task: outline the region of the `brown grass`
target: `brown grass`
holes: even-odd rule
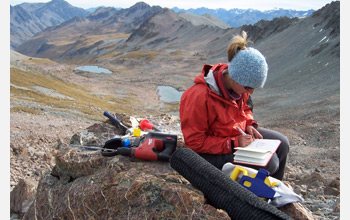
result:
[[[15,107],[11,107],[10,111],[13,112],[24,112],[32,114],[40,114],[40,111],[36,109],[29,108],[22,106],[13,106]]]
[[[52,75],[46,75],[27,71],[23,71],[15,68],[11,68],[10,73],[10,82],[16,86],[28,88],[29,90],[22,89],[10,86],[11,98],[26,100],[32,100],[40,105],[44,105],[56,108],[76,110],[84,113],[88,119],[101,119],[104,110],[107,110],[111,112],[124,113],[131,113],[132,106],[136,104],[137,100],[134,98],[118,98],[110,95],[98,96],[91,94],[89,90],[76,84],[70,84]],[[48,94],[44,94],[32,88],[32,86],[38,86],[47,88],[53,90],[58,93],[73,98],[74,100],[53,97]],[[38,114],[37,110],[26,108],[28,107],[12,107],[10,111],[23,111],[35,114]]]
[[[182,50],[175,50],[177,51],[172,51],[170,54],[170,55],[175,56],[182,56],[183,55]]]
[[[136,52],[132,52],[124,54],[118,57],[117,59],[132,59],[139,60],[150,61],[154,60],[154,59],[159,53],[160,52],[150,51],[134,51]]]
[[[31,57],[27,59],[26,58],[25,63],[29,64],[33,63],[38,64],[53,64],[57,63],[49,59],[43,58],[31,58]]]

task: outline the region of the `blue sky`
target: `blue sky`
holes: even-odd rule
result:
[[[214,9],[219,8],[231,9],[234,8],[247,9],[249,8],[261,10],[268,10],[276,8],[280,8],[302,10],[307,10],[312,9],[316,10],[321,8],[328,3],[332,2],[332,0],[263,0],[265,1],[259,0],[144,0],[142,1],[152,6],[157,5],[170,8],[175,7],[186,9],[191,8],[196,8],[205,7]],[[123,8],[127,8],[143,0],[65,0],[74,6],[86,9],[94,7],[103,6],[119,7]],[[13,5],[19,4],[24,2],[33,3],[45,2],[49,2],[51,0],[10,0],[10,4]]]

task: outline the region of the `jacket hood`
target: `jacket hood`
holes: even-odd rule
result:
[[[211,89],[217,93],[221,96],[222,96],[222,94],[219,88],[219,86],[218,86],[214,77],[213,70],[209,70],[209,74],[208,72],[207,76],[204,76],[204,79],[207,85],[209,85],[210,89]]]

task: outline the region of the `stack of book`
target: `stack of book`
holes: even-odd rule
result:
[[[281,142],[280,140],[264,139],[255,139],[251,144],[245,147],[237,147],[235,148],[234,157],[234,163],[253,165],[258,166],[265,167],[268,163],[278,148]]]

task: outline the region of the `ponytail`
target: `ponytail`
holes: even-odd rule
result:
[[[247,34],[244,30],[243,32],[242,30],[241,35],[238,35],[234,36],[232,40],[227,49],[228,61],[231,62],[231,61],[236,54],[239,50],[245,50],[247,47],[247,41],[246,43],[247,38]]]

